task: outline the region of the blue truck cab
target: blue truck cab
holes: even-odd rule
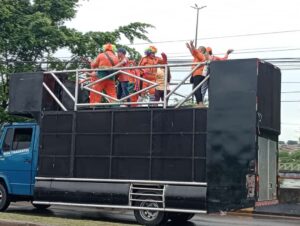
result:
[[[11,201],[22,201],[20,200],[32,201],[34,187],[35,177],[37,169],[39,138],[39,126],[35,123],[12,123],[10,124],[4,124],[1,126],[0,147],[0,210],[2,211],[7,208]]]

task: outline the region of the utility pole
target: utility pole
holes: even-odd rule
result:
[[[195,43],[195,48],[197,48],[197,39],[198,29],[198,25],[199,11],[200,10],[208,6],[204,6],[198,7],[198,6],[196,3],[195,6],[191,6],[192,8],[197,10],[196,26]]]

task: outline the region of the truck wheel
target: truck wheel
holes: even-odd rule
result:
[[[9,195],[6,188],[3,184],[0,183],[0,211],[5,211],[8,207],[10,203],[10,200]]]
[[[191,213],[171,213],[170,212],[169,217],[171,220],[171,221],[180,223],[185,222],[191,219],[192,219],[195,214]]]
[[[40,204],[36,204],[32,203],[32,204],[36,209],[40,210],[44,210],[50,207],[50,205]]]
[[[136,219],[139,224],[144,225],[161,225],[165,224],[168,220],[168,218],[167,213],[153,210],[134,210],[134,214]],[[157,208],[159,208],[159,204],[153,200],[149,199],[149,201],[142,201],[138,203],[140,207]]]

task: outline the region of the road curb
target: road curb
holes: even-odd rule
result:
[[[257,211],[253,208],[249,208],[245,209],[242,209],[231,213],[235,213],[239,214],[239,213],[243,214],[247,214],[264,215],[281,216],[290,217],[295,217],[299,218],[300,216],[300,214],[286,213],[275,212],[261,211]]]

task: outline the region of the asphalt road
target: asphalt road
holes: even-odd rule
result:
[[[85,208],[74,208],[59,206],[54,206],[49,208],[48,210],[40,211],[32,207],[30,203],[18,203],[16,204],[12,203],[7,211],[7,212],[12,213],[17,213],[33,215],[38,216],[53,216],[62,217],[70,219],[77,219],[96,220],[100,222],[103,221],[107,221],[121,224],[136,224],[136,222],[132,212],[128,211],[112,210],[105,209]],[[300,217],[286,217],[275,215],[253,215],[250,213],[221,213],[223,214],[196,215],[192,220],[181,226],[238,226],[242,225],[249,226],[275,226],[300,225]],[[166,225],[168,226],[176,225],[170,222]]]

